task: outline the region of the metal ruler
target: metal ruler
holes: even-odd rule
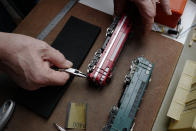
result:
[[[61,20],[68,12],[79,0],[70,0],[64,7],[52,20],[42,31],[37,37],[37,39],[42,40],[46,39],[45,38],[53,29]]]

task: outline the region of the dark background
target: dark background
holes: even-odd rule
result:
[[[11,32],[15,29],[22,19],[24,19],[25,16],[28,15],[28,14],[39,1],[40,0],[0,0],[0,31],[3,32]],[[6,1],[7,4],[8,2],[8,6],[12,8],[17,15],[20,16],[21,19],[17,22],[16,21],[10,13],[8,9],[7,9],[5,5],[2,1]]]

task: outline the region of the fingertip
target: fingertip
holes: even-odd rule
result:
[[[167,14],[169,15],[172,15],[172,12],[170,8],[167,10]]]
[[[169,6],[170,5],[165,5],[165,7],[163,7],[166,14],[168,15],[172,15],[172,12]]]
[[[66,84],[70,77],[69,74],[68,74],[61,72],[65,75],[61,75],[63,76],[58,80],[54,82],[53,83],[52,85],[62,86]]]
[[[168,0],[161,0],[161,6],[162,6],[164,10],[167,15],[172,15],[172,12],[170,6],[170,1]]]
[[[53,48],[49,48],[51,49],[47,51],[46,56],[47,54],[47,59],[45,59],[51,63],[51,64],[59,68],[68,68],[72,66],[73,65],[70,61],[66,60],[65,56],[59,51]]]
[[[121,13],[123,13],[125,9],[127,4],[127,0],[115,0],[113,1],[114,3],[114,14],[115,16],[119,16],[123,14]]]
[[[71,76],[67,73],[63,72],[61,73],[64,73],[64,81],[67,82],[67,81],[70,77]]]
[[[148,34],[152,29],[152,25],[154,24],[154,18],[146,18],[146,19],[142,21],[144,21],[143,25],[144,23],[144,34]]]
[[[73,66],[73,63],[71,61],[67,60],[66,59],[65,64],[66,68],[69,68]]]
[[[144,25],[144,29],[143,33],[145,36],[149,34],[149,33],[152,29],[152,24],[151,23],[147,23]]]
[[[122,14],[122,10],[117,7],[115,7],[114,10],[114,16],[120,16]]]
[[[51,81],[51,85],[56,85],[60,86],[65,85],[65,84],[68,80],[70,77],[70,75],[69,74],[64,72],[54,71],[53,76],[51,76],[50,81]]]
[[[34,87],[28,87],[27,90],[30,91],[35,91],[41,88],[42,87],[36,86]]]
[[[62,78],[59,78],[59,81],[58,79],[56,85],[62,85],[60,86],[67,84],[65,83],[69,80],[70,76],[69,74],[64,72],[59,72],[61,73],[60,77]]]

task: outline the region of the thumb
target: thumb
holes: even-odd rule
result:
[[[146,33],[150,31],[152,29],[152,25],[154,22],[154,18],[156,14],[155,5],[152,4],[154,3],[150,0],[140,0],[142,1],[138,0],[133,1],[135,2],[136,6],[137,6],[141,16],[142,16],[142,20],[144,28],[144,32]]]
[[[51,63],[53,63],[51,64],[59,68],[68,68],[72,67],[73,63],[66,59],[63,54],[59,52],[59,51],[51,47],[49,47],[49,48],[45,55],[46,55],[46,60],[50,62]]]
[[[128,2],[126,1],[128,0],[113,0],[114,4],[114,15],[115,15],[119,16],[123,14],[123,13],[126,8]]]
[[[68,73],[56,71],[51,69],[50,69],[49,73],[50,72],[48,76],[47,74],[48,80],[49,80],[47,84],[50,85],[54,85],[61,86],[65,84],[69,78],[70,77]]]
[[[160,0],[160,3],[165,13],[167,13],[167,15],[172,15],[172,12],[171,12],[169,0]]]

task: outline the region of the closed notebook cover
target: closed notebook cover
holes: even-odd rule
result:
[[[72,16],[68,21],[53,43],[52,46],[53,47],[60,51],[67,59],[73,62],[73,67],[78,69],[81,65],[85,58],[95,41],[97,37],[100,32],[100,28],[94,25],[88,23]],[[45,87],[40,89],[36,91],[27,91],[23,89],[18,89],[18,94],[17,92],[16,100],[17,102],[22,104],[33,111],[34,112],[46,118],[48,118],[51,114],[55,107],[58,102],[71,81],[72,81],[73,77],[71,77],[67,83],[67,84],[61,87]]]

